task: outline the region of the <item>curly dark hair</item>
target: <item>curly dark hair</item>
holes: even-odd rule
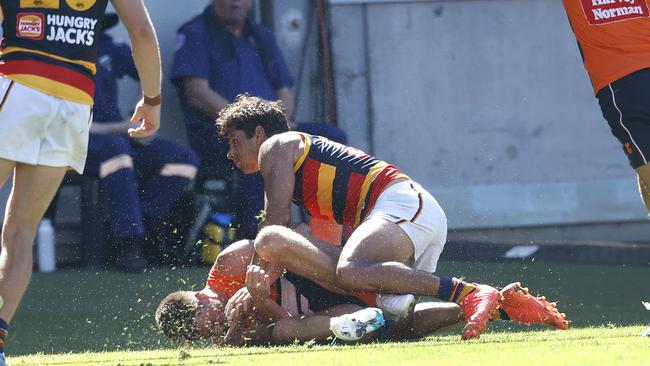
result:
[[[277,101],[273,102],[247,94],[239,94],[232,103],[222,109],[216,121],[216,125],[221,135],[226,137],[233,132],[237,130],[242,130],[248,138],[252,137],[257,126],[263,127],[268,137],[281,133],[289,131],[288,119],[283,109],[282,101]]]
[[[201,307],[193,292],[187,291],[178,291],[169,294],[161,301],[155,313],[155,320],[158,327],[165,335],[172,339],[180,341],[197,341],[200,337],[197,330],[195,319]]]

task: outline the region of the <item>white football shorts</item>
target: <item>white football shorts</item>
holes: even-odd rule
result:
[[[381,218],[398,224],[410,238],[414,246],[414,258],[413,267],[419,270],[434,273],[447,238],[447,220],[443,210],[433,196],[418,184],[410,180],[396,183],[384,190],[377,199],[373,208],[367,216],[366,220],[373,218]]]
[[[55,167],[69,167],[82,174],[86,159],[90,125],[92,118],[92,106],[73,102],[45,94],[4,77],[0,77],[0,158],[32,165],[41,165]]]

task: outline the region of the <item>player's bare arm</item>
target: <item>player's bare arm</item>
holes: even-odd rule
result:
[[[127,30],[132,44],[133,56],[139,76],[143,94],[143,98],[137,103],[131,122],[140,122],[139,126],[129,130],[130,137],[146,137],[155,134],[160,126],[161,67],[160,54],[156,33],[142,0],[111,0],[115,9]]]
[[[301,146],[302,142],[299,135],[294,133],[285,133],[271,137],[261,145],[258,158],[261,173],[264,178],[265,186],[265,216],[261,226],[277,225],[290,226],[291,222],[291,205],[295,182],[295,178],[293,168],[294,163],[302,150]]]
[[[198,109],[207,116],[218,116],[219,111],[227,105],[228,105],[228,100],[211,88],[207,79],[195,77],[185,77],[183,80],[183,87],[188,103],[193,107]]]
[[[285,309],[281,307],[278,303],[271,299],[271,286],[272,282],[270,277],[260,266],[250,265],[247,270],[246,283],[246,287],[251,295],[253,302],[255,314],[256,318],[269,324],[290,316],[289,312]]]
[[[247,269],[247,267],[251,262],[253,256],[254,248],[251,240],[241,240],[227,246],[218,256],[215,262],[216,269],[221,273],[237,274],[244,273]]]

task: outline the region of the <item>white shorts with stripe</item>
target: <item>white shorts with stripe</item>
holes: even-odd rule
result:
[[[45,94],[4,77],[0,77],[0,158],[32,165],[41,165],[55,167],[70,167],[82,174],[86,159],[90,125],[92,117],[92,106],[73,102]]]
[[[442,209],[433,196],[418,184],[412,181],[403,181],[394,184],[385,189],[380,195],[366,219],[375,218],[381,218],[398,224],[410,238],[414,246],[414,260],[413,267],[417,269],[432,273],[436,270],[438,260],[444,248],[447,236],[447,219]]]

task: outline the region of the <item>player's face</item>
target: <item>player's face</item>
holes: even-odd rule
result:
[[[217,298],[207,297],[200,300],[199,301],[202,306],[201,310],[198,313],[195,321],[200,338],[207,338],[218,337],[224,335],[227,329],[226,320],[224,313],[224,303]]]
[[[228,25],[233,25],[237,26],[243,24],[252,6],[252,0],[212,0],[213,6],[217,15],[222,22]]]
[[[229,149],[227,155],[228,159],[232,160],[236,167],[245,174],[251,174],[256,172],[259,170],[258,159],[258,155],[261,144],[259,138],[255,133],[250,139],[243,130],[235,130],[234,132],[230,133],[228,137]]]

